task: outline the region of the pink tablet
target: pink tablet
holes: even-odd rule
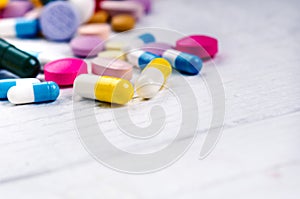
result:
[[[176,42],[176,49],[179,51],[191,54],[193,54],[203,59],[206,59],[213,58],[218,51],[218,42],[215,38],[203,35],[190,35],[192,36],[188,36],[181,39]]]
[[[58,85],[63,86],[72,86],[75,79],[78,75],[87,73],[87,65],[85,61],[81,59],[73,58],[65,58],[63,59],[55,60],[55,61],[47,63],[44,67],[45,80],[48,81],[53,81],[57,83]]]
[[[132,71],[133,65],[130,64],[124,61],[117,59],[113,59],[97,57],[98,58],[93,59],[92,62],[92,73],[97,75],[104,76],[111,76],[125,79],[130,80],[132,77]]]

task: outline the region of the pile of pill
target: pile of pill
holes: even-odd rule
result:
[[[46,39],[57,42],[64,41],[70,41],[69,45],[75,57],[65,57],[61,55],[52,57],[43,53],[25,52],[12,45],[5,40],[0,38],[0,69],[6,70],[16,75],[19,79],[8,79],[0,80],[0,99],[16,104],[38,103],[55,101],[59,97],[60,89],[73,86],[74,93],[84,98],[123,105],[129,102],[135,94],[142,99],[149,99],[154,97],[163,87],[172,73],[172,70],[176,70],[185,75],[197,75],[202,69],[203,61],[214,57],[218,51],[218,43],[216,39],[205,35],[192,35],[181,38],[175,43],[166,43],[162,41],[157,41],[156,35],[146,32],[130,39],[125,39],[121,42],[107,40],[112,31],[124,31],[134,28],[134,23],[151,10],[151,0],[110,1],[88,0],[76,0],[62,1],[48,0],[14,1],[9,2],[0,0],[1,17],[0,22],[0,37],[8,37],[31,38],[37,36],[39,30]],[[138,78],[132,84],[133,67],[141,68],[141,72]],[[36,77],[42,70],[45,81],[41,82]],[[88,72],[89,64],[82,58],[91,58],[90,63],[91,73]],[[22,1],[22,9],[14,10]]]

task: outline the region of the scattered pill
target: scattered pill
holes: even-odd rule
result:
[[[169,49],[163,53],[162,57],[168,60],[175,69],[182,73],[189,75],[195,75],[199,73],[202,67],[202,60],[197,56],[171,49]]]
[[[21,79],[10,79],[0,80],[0,100],[7,99],[7,93],[10,88],[14,86],[21,86],[25,84],[26,84],[30,83],[28,84],[37,83],[41,81],[35,78],[25,78]]]
[[[105,49],[108,50],[117,50],[122,51],[122,50],[125,46],[126,44],[124,42],[120,41],[107,41],[105,44]]]
[[[116,50],[105,50],[107,51],[103,51],[99,53],[98,52],[98,57],[105,58],[116,59],[125,60],[125,55],[122,51]]]
[[[79,14],[80,22],[81,24],[86,22],[91,18],[94,13],[95,7],[95,1],[93,0],[67,0],[78,10]]]
[[[109,15],[106,11],[102,10],[101,10],[99,11],[98,11],[95,13],[94,14],[89,20],[88,23],[106,23],[108,21]]]
[[[34,77],[36,77],[40,70],[40,64],[38,60],[33,56],[28,53],[24,52],[0,38],[0,68],[6,69],[7,70],[23,78]]]
[[[141,35],[140,35],[132,39],[123,47],[122,51],[124,52],[128,52],[128,51],[140,48],[144,45],[150,43],[155,42],[155,38],[152,34],[148,33],[146,33]]]
[[[213,58],[218,51],[218,43],[217,39],[208,36],[202,35],[193,35],[191,36],[185,37],[181,39],[176,42],[176,49],[180,51],[195,55],[203,59],[206,59]]]
[[[81,74],[85,74],[88,72],[87,69],[87,65],[85,61],[80,59],[74,58],[63,58],[65,59],[61,59],[50,62],[44,66],[44,70],[45,78],[46,81],[52,81],[57,83],[58,85],[63,86],[68,86],[73,85],[73,83],[76,77]]]
[[[149,64],[153,59],[160,57],[152,53],[141,50],[136,50],[138,51],[131,51],[128,53],[126,55],[128,62],[142,69],[144,69],[148,63]]]
[[[129,80],[132,78],[132,70],[133,66],[130,64],[124,61],[120,60],[112,59],[98,57],[92,60],[92,73],[97,75],[104,76],[108,76],[117,77]]]
[[[42,9],[40,8],[35,8],[31,10],[24,15],[25,18],[28,19],[37,19],[39,18],[42,11]]]
[[[173,46],[169,44],[160,42],[152,42],[154,43],[145,44],[141,49],[148,52],[155,54],[159,56],[162,56],[163,52],[164,52],[169,49],[173,49]]]
[[[39,29],[38,28],[38,22],[36,19],[16,18],[12,18],[8,19],[1,19],[0,22],[0,37],[13,37],[26,38],[30,38],[35,37],[38,33]]]
[[[50,40],[57,41],[67,41],[71,39],[75,34],[79,25],[80,22],[79,15],[76,9],[68,2],[60,1],[57,1],[50,3],[44,7],[40,17],[40,24],[42,32],[45,37]]]
[[[74,55],[80,57],[93,57],[97,56],[98,53],[104,49],[104,46],[103,41],[100,37],[96,36],[81,35],[83,36],[78,36],[72,39],[70,45]]]
[[[43,102],[54,101],[58,98],[60,90],[58,85],[54,82],[44,82],[40,83],[34,83],[30,85],[29,84],[18,86],[14,86],[10,88],[7,94],[8,101],[14,104],[19,104],[38,103]]]
[[[132,84],[127,80],[119,78],[106,76],[100,76],[84,74],[79,76],[75,79],[74,86],[74,92],[80,96],[85,98],[94,99],[105,102],[113,103],[122,105],[127,103],[133,98],[134,90]]]
[[[111,26],[112,24],[112,29],[117,32],[127,31],[133,29],[135,25],[135,20],[131,15],[125,14],[121,14],[119,15],[115,15],[112,19]]]
[[[109,38],[111,31],[111,26],[108,24],[105,23],[101,24],[86,24],[79,27],[78,32],[79,35],[96,35],[103,39],[104,40]]]
[[[142,4],[136,2],[130,1],[105,1],[101,2],[101,8],[106,11],[112,16],[114,16],[120,14],[129,14],[133,16],[138,20],[140,18],[144,15],[144,8]]]
[[[6,7],[9,1],[10,0],[0,0],[0,9],[2,9]]]
[[[33,8],[33,6],[31,2],[27,1],[12,1],[3,9],[2,14],[2,18],[13,18],[20,17],[24,16],[27,12]]]
[[[154,97],[159,90],[160,90],[167,80],[170,75],[172,71],[172,68],[170,64],[166,59],[162,58],[155,58],[150,62],[142,72],[135,85],[135,89],[137,93],[138,96],[148,99]]]

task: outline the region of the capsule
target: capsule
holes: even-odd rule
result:
[[[10,88],[14,86],[20,86],[28,84],[36,83],[40,82],[40,80],[35,78],[25,78],[21,79],[8,79],[0,80],[0,99],[7,99],[7,93]]]
[[[41,83],[35,83],[31,85],[27,84],[27,85],[18,86],[14,86],[10,88],[7,94],[8,101],[14,104],[19,104],[38,103],[43,102],[54,101],[58,98],[60,91],[59,86],[54,82],[43,82]]]
[[[38,60],[33,56],[28,53],[24,52],[0,38],[0,68],[6,69],[7,70],[23,78],[36,77],[38,74],[40,70],[40,64]]]
[[[134,65],[140,67],[138,68],[144,69],[148,63],[149,64],[153,59],[160,57],[152,53],[141,50],[136,50],[138,51],[133,51],[128,53],[126,56],[128,62]]]
[[[202,60],[198,57],[197,56],[171,49],[168,49],[170,50],[166,50],[163,54],[162,57],[168,60],[175,69],[182,73],[190,75],[195,75],[199,73],[202,67]]]
[[[138,96],[148,99],[154,97],[159,90],[160,90],[167,80],[170,75],[172,71],[172,68],[170,64],[166,59],[162,58],[155,58],[150,62],[142,72],[135,85],[135,89],[137,93]]]
[[[39,30],[38,25],[38,21],[37,19],[17,18],[9,18],[7,19],[1,19],[0,22],[0,37],[12,37],[27,38],[31,38],[37,36]]]
[[[94,99],[105,102],[106,102],[124,105],[132,99],[134,93],[134,89],[131,83],[127,80],[119,78],[107,76],[98,76],[94,75],[82,74],[75,79],[74,86],[74,92],[80,96],[85,98]]]
[[[148,33],[146,33],[141,35],[140,35],[137,37],[131,40],[130,41],[130,42],[125,45],[122,50],[123,52],[127,52],[131,50],[140,48],[141,47],[146,44],[150,43],[155,42],[155,38],[152,34]]]

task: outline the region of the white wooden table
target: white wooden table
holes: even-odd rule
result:
[[[140,21],[137,27],[156,27],[167,28],[187,34],[206,34],[218,37],[220,44],[220,52],[214,61],[224,85],[226,116],[224,122],[222,135],[213,151],[205,159],[199,159],[199,154],[207,133],[207,129],[211,116],[210,96],[203,82],[204,77],[208,79],[212,76],[207,62],[200,76],[186,78],[195,90],[199,111],[199,124],[195,141],[183,157],[167,168],[157,172],[140,175],[121,173],[104,166],[90,156],[81,143],[74,120],[72,96],[72,88],[62,89],[58,101],[48,104],[14,106],[5,101],[0,101],[0,198],[6,199],[15,198],[31,199],[36,198],[52,199],[71,198],[219,198],[300,198],[300,168],[300,85],[299,81],[300,71],[299,45],[300,41],[300,2],[296,0],[237,1],[167,0],[155,0],[153,13]],[[170,135],[154,141],[134,141],[119,133],[117,128],[110,119],[109,109],[97,106],[95,113],[100,126],[106,129],[105,134],[114,144],[133,153],[167,145],[170,141]],[[67,44],[55,44],[43,41],[29,41],[9,39],[16,45],[23,48],[29,48],[59,52],[66,55],[72,55]],[[137,106],[132,103],[127,106],[139,107],[132,110],[132,120],[138,124],[149,123],[148,114],[152,104],[159,104],[164,95],[163,91],[155,99],[142,103]],[[179,112],[167,113],[167,118],[176,123]],[[172,86],[176,79],[176,75],[170,79],[168,86]]]

